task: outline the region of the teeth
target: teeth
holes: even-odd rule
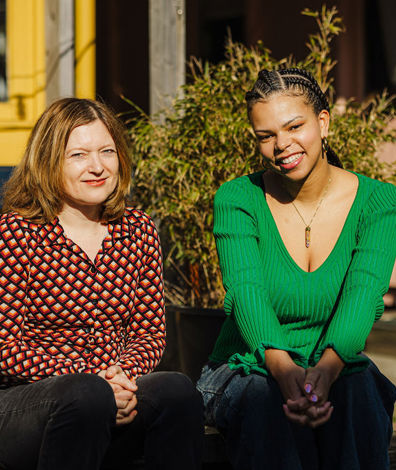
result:
[[[287,164],[291,163],[295,161],[301,157],[302,153],[297,153],[299,154],[295,154],[289,157],[285,158],[281,160],[281,164]]]

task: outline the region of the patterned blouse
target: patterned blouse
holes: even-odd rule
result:
[[[52,223],[41,225],[33,223],[14,213],[3,214],[0,219],[0,387],[16,383],[36,381],[51,376],[72,373],[96,373],[112,364],[120,365],[129,378],[140,376],[153,370],[161,358],[165,345],[165,325],[161,249],[157,232],[152,220],[140,210],[128,208],[120,221],[108,225],[109,235],[105,238],[93,264],[82,249],[66,236],[57,218]]]

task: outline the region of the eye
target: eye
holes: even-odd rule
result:
[[[258,142],[266,142],[270,139],[271,135],[267,134],[268,135],[257,135],[257,138]]]
[[[296,130],[302,126],[302,125],[300,122],[299,124],[295,124],[288,129],[292,130]]]
[[[107,148],[107,149],[102,150],[102,153],[109,155],[112,155],[117,153],[115,149],[111,148]]]
[[[86,155],[84,153],[80,152],[75,152],[71,154],[70,153],[69,157],[78,158],[82,158]]]

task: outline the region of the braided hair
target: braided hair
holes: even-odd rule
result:
[[[294,96],[304,96],[312,107],[317,116],[323,110],[330,111],[328,100],[315,79],[310,72],[304,69],[294,68],[287,68],[273,71],[265,70],[259,71],[258,79],[251,90],[247,92],[245,97],[249,113],[254,104],[259,101],[267,99],[271,94],[280,93],[292,94]],[[326,149],[328,162],[333,165],[342,168],[343,166],[337,154],[327,144]]]

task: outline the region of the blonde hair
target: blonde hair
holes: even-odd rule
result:
[[[106,126],[115,143],[119,161],[119,169],[118,182],[114,191],[103,204],[101,215],[101,221],[106,222],[120,218],[124,212],[126,203],[126,198],[130,191],[131,175],[131,166],[128,151],[125,128],[121,122],[107,106],[97,101],[85,99],[71,98],[64,98],[53,103],[39,118],[32,131],[22,160],[13,172],[9,180],[4,186],[3,201],[3,212],[14,211],[26,218],[37,223],[46,223],[52,221],[62,210],[65,195],[63,187],[63,169],[65,149],[71,132],[76,127],[88,124],[98,119]]]

